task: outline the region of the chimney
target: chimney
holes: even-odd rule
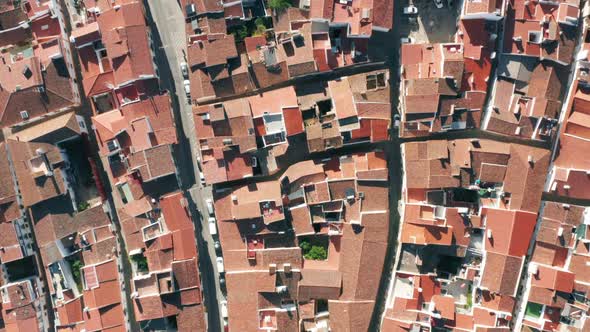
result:
[[[493,230],[489,229],[487,231],[487,237],[488,239],[492,239],[492,231]]]
[[[276,272],[277,267],[275,263],[271,263],[270,265],[269,263],[269,273],[270,275],[274,275]]]
[[[563,227],[559,227],[558,230],[557,235],[558,237],[562,237],[563,235],[564,230]]]
[[[530,155],[528,157],[528,163],[531,165],[529,166],[533,166],[535,162],[533,157],[534,156]]]
[[[284,263],[283,265],[283,269],[285,273],[291,273],[291,264],[289,263]]]

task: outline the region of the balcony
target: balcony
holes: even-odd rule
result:
[[[283,218],[283,210],[282,206],[277,206],[276,202],[272,201],[263,201],[259,202],[260,210],[262,213],[263,219],[266,224],[270,223],[284,219]]]
[[[250,260],[255,260],[256,258],[256,251],[264,249],[264,241],[262,238],[258,237],[251,237],[246,239],[247,245],[247,258]]]
[[[153,223],[142,228],[142,233],[143,241],[146,242],[154,239],[160,236],[164,231],[160,221],[157,221]]]

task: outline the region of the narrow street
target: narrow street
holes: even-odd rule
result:
[[[189,210],[195,224],[196,237],[202,288],[207,315],[208,331],[221,331],[222,321],[219,312],[219,302],[225,298],[220,290],[219,277],[215,262],[216,253],[213,239],[206,224],[207,220],[205,200],[212,198],[211,187],[204,187],[200,184],[197,163],[198,146],[193,123],[192,108],[188,101],[184,92],[182,75],[179,64],[185,61],[186,47],[184,16],[178,3],[154,0],[146,0],[145,3],[147,21],[152,34],[156,56],[157,72],[160,78],[161,90],[169,91],[178,132],[179,142],[175,157],[180,176],[181,189],[188,193]]]
[[[389,232],[388,247],[385,258],[383,270],[369,327],[369,331],[379,331],[388,301],[390,285],[392,285],[394,272],[396,267],[396,255],[400,222],[398,207],[401,196],[403,174],[401,154],[401,147],[402,141],[398,136],[398,129],[392,128],[390,132],[390,141],[386,143],[384,150],[388,156],[389,179]],[[399,113],[400,72],[401,34],[400,27],[402,26],[404,1],[395,1],[394,6],[393,29],[388,33],[375,32],[372,38],[376,44],[387,45],[384,50],[389,57],[387,63],[390,73],[391,118],[393,119],[395,114]]]

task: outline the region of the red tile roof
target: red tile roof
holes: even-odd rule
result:
[[[154,76],[155,72],[152,61],[152,57],[148,40],[147,28],[144,20],[142,2],[131,2],[133,3],[124,4],[117,8],[110,9],[102,13],[97,19],[107,53],[110,58],[111,64],[114,71],[114,84],[117,86],[148,76]]]
[[[525,256],[536,224],[537,214],[535,213],[520,211],[511,211],[495,209],[486,209],[481,213],[486,219],[486,235],[491,233],[491,237],[486,236],[485,248],[487,252],[492,252],[505,255],[516,256]]]

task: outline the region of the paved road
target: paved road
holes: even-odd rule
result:
[[[389,291],[395,269],[398,233],[400,224],[400,216],[398,210],[398,205],[401,195],[403,172],[401,160],[401,151],[400,147],[402,142],[397,136],[397,130],[392,129],[390,141],[384,144],[384,149],[388,158],[389,178],[389,228],[388,249],[386,255],[382,274],[375,302],[375,306],[369,327],[369,331],[379,331],[389,295]],[[401,45],[400,40],[401,34],[400,27],[408,23],[402,14],[403,7],[408,4],[403,1],[395,1],[394,6],[393,28],[389,33],[375,32],[372,38],[373,45],[383,45],[381,50],[388,58],[387,64],[390,72],[391,117],[398,113],[399,101],[400,63],[399,58]]]
[[[192,109],[184,93],[183,78],[180,69],[180,63],[185,61],[186,45],[184,18],[181,7],[176,2],[153,0],[145,0],[146,14],[156,49],[156,62],[162,90],[169,90],[177,128],[183,128],[179,132],[179,144],[176,153],[176,162],[179,169],[181,188],[189,193],[189,209],[195,223],[196,238],[199,255],[199,266],[205,304],[207,312],[208,331],[221,331],[222,322],[219,312],[219,301],[224,298],[219,285],[219,277],[215,263],[216,254],[213,246],[214,242],[207,226],[207,212],[205,200],[212,197],[211,188],[200,186],[197,164],[198,148],[193,121]]]

